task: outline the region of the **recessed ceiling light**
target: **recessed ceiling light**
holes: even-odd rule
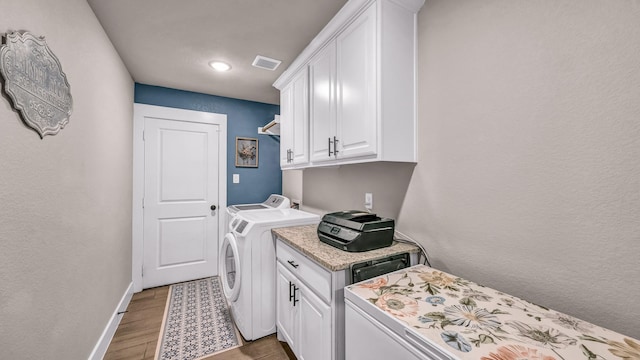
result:
[[[224,62],[220,61],[213,61],[209,62],[209,64],[213,69],[220,72],[224,72],[230,70],[231,68],[232,67],[228,64]]]

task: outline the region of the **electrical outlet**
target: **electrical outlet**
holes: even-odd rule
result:
[[[372,193],[365,193],[365,202],[364,206],[367,210],[371,210],[373,207],[373,197]]]

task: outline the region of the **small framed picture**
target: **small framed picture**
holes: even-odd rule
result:
[[[258,139],[250,138],[236,137],[236,146],[235,163],[236,167],[258,167]]]

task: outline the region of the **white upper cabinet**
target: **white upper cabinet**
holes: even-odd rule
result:
[[[344,30],[336,38],[337,52],[337,142],[338,158],[350,158],[368,155],[376,155],[378,151],[377,145],[378,123],[376,108],[377,87],[376,68],[376,7],[374,3],[369,8]]]
[[[309,137],[308,104],[308,76],[307,69],[304,69],[294,78],[293,85],[293,138],[292,161],[294,165],[300,165],[307,164],[309,159],[308,141]]]
[[[335,42],[331,42],[319,53],[312,59],[309,65],[310,89],[310,133],[311,139],[310,144],[311,148],[310,153],[310,158],[311,162],[321,162],[335,159],[335,150],[334,141],[337,137],[336,130],[336,49]]]
[[[292,81],[281,90],[281,117],[280,158],[281,168],[287,168],[307,165],[309,160],[309,154],[308,143],[309,135],[308,106],[308,76],[307,69],[305,68],[296,74]]]
[[[289,167],[299,167],[334,165],[375,161],[416,162],[417,144],[416,133],[416,15],[425,0],[350,0],[280,77],[273,85],[282,91],[281,111],[286,112],[286,91],[298,78],[300,72],[308,73],[308,110],[306,143],[308,151],[299,154],[300,161],[291,160],[287,163]],[[304,132],[296,131],[294,126],[294,139],[288,141],[286,133],[281,135],[281,144],[296,140],[297,136],[305,136]]]
[[[291,157],[291,150],[293,147],[293,127],[292,104],[293,83],[280,90],[280,122],[281,120],[280,129],[281,132],[280,137],[280,164],[282,168],[292,166],[290,159]]]

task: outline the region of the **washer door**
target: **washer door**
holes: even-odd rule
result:
[[[234,302],[238,298],[240,290],[242,276],[241,272],[240,261],[236,238],[232,233],[226,233],[220,253],[221,278],[223,286],[223,290],[226,297],[229,301]]]

